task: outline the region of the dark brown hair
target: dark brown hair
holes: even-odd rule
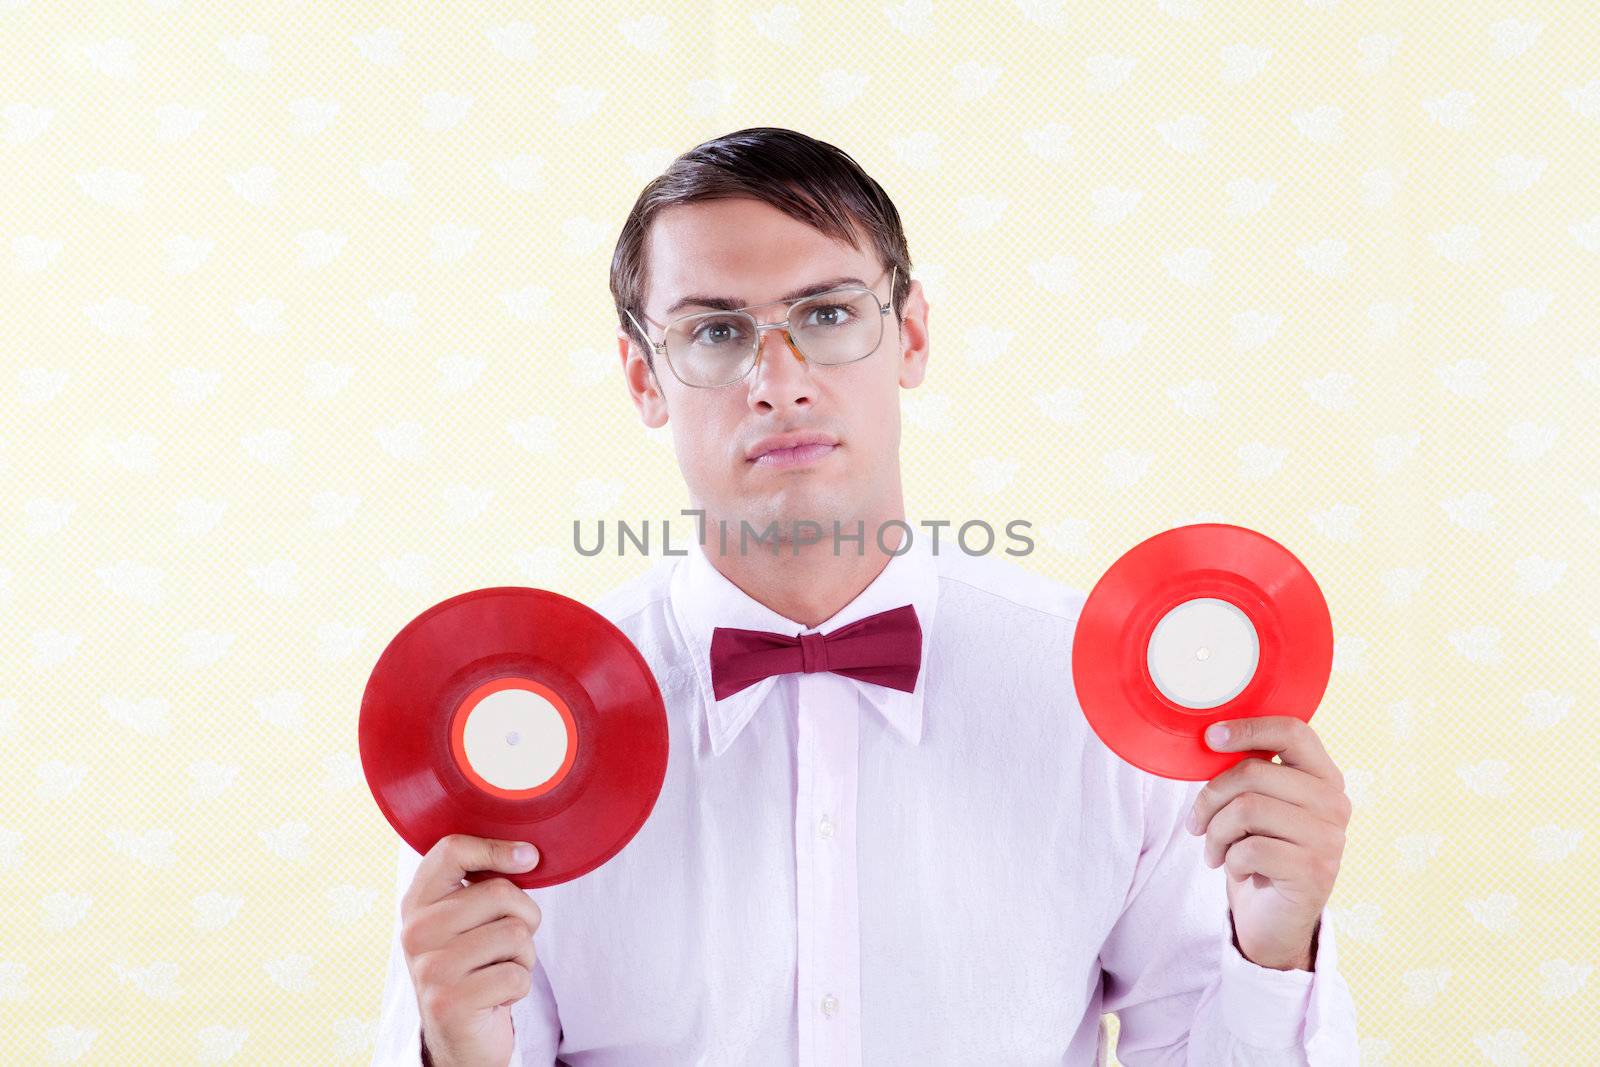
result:
[[[897,325],[910,284],[911,263],[900,215],[883,189],[843,150],[793,130],[776,127],[750,127],[709,140],[680,155],[642,190],[623,226],[613,255],[610,282],[620,325],[641,344],[653,373],[653,349],[626,315],[625,310],[642,317],[646,272],[645,251],[649,228],[657,213],[667,206],[715,199],[744,197],[761,200],[833,238],[860,249],[863,234],[876,251],[883,270],[898,266],[891,298]]]

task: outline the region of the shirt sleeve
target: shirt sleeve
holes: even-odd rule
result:
[[[393,929],[371,1067],[418,1067],[423,1063],[420,1010],[401,943],[400,902],[422,857],[402,840],[398,848]],[[530,993],[512,1006],[513,1052],[507,1067],[554,1067],[561,1035],[560,1025],[553,993],[542,961],[536,963]]]
[[[1267,969],[1248,960],[1235,948],[1226,895],[1226,870],[1204,865],[1204,836],[1191,834],[1184,824],[1193,801],[1205,782],[1177,782],[1143,773],[1145,802],[1141,850],[1125,907],[1100,950],[1105,1011],[1119,1015],[1116,1056],[1127,1067],[1195,1067],[1217,1065],[1303,1065],[1307,1067],[1352,1067],[1359,1062],[1354,1006],[1348,985],[1338,972],[1335,939],[1326,908],[1321,916],[1312,971]]]

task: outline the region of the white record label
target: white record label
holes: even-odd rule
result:
[[[508,790],[527,790],[545,783],[559,772],[567,756],[568,732],[562,715],[546,697],[524,688],[507,688],[488,694],[468,712],[462,736],[462,746],[473,771],[493,786]]]
[[[1235,605],[1219,598],[1207,597],[1187,601],[1168,612],[1156,625],[1148,645],[1147,662],[1150,676],[1159,691],[1175,704],[1192,709],[1205,709],[1222,705],[1242,692],[1256,672],[1259,658],[1259,638],[1248,616]]]

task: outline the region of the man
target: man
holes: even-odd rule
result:
[[[466,870],[518,871],[508,843],[450,836],[423,857],[400,847],[401,928],[393,946],[379,1037],[379,1062],[417,1063],[424,1051],[438,1064],[1087,1064],[1105,1056],[1101,1014],[1118,1014],[1123,1064],[1355,1064],[1355,1018],[1325,913],[1349,814],[1341,777],[1308,725],[1281,715],[1241,722],[1225,748],[1279,750],[1283,764],[1250,758],[1207,784],[1160,779],[1118,760],[1088,727],[1070,684],[1071,640],[1083,596],[999,556],[961,552],[950,529],[905,520],[899,466],[899,392],[922,382],[929,353],[928,311],[893,204],[845,153],[793,131],[756,127],[697,146],[645,189],[623,229],[611,273],[624,378],[646,426],[670,426],[688,492],[702,519],[682,556],[669,556],[595,605],[640,648],[661,686],[671,733],[667,775],[651,817],[620,854],[584,877],[539,890],[521,891],[502,878],[460,887]],[[858,622],[901,635],[875,682],[828,667],[822,638]],[[765,675],[738,658],[738,629],[804,638],[790,670]],[[777,527],[778,546],[739,539]]]

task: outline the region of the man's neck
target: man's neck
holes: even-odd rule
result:
[[[905,526],[882,524],[906,521],[897,513],[864,522],[860,544],[853,540],[856,524],[840,522],[840,536],[836,547],[831,528],[824,530],[816,542],[797,546],[791,542],[758,542],[752,533],[741,553],[739,523],[729,521],[724,553],[715,522],[708,522],[703,550],[713,566],[748,596],[798,625],[811,629],[830,618],[859,595],[881,573],[909,535]],[[890,551],[885,553],[877,543],[881,526],[883,543]]]

